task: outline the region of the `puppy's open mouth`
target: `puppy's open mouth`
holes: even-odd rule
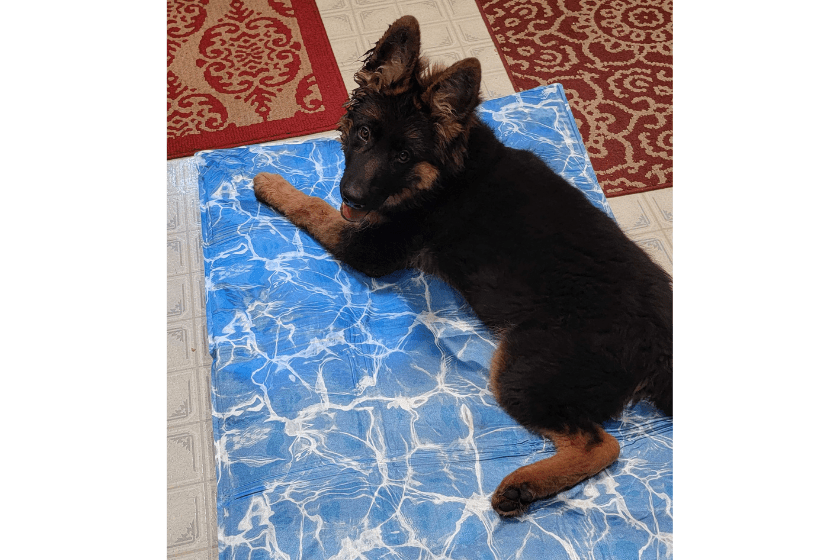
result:
[[[358,222],[365,218],[370,211],[371,210],[360,210],[354,209],[342,202],[340,210],[341,216],[346,220],[350,222]]]

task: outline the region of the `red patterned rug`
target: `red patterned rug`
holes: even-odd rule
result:
[[[314,0],[167,0],[167,110],[168,158],[188,156],[200,150],[230,147],[268,141],[333,129],[343,112],[347,93]]]
[[[599,181],[607,198],[673,186],[672,78],[672,0],[476,0],[515,88],[520,91],[556,82],[562,83]]]

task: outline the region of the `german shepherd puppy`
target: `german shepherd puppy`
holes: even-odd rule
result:
[[[670,277],[624,234],[615,223],[534,154],[504,146],[473,112],[479,103],[480,63],[471,57],[446,68],[430,68],[419,55],[420,35],[417,19],[408,15],[394,22],[366,57],[338,128],[347,165],[339,186],[343,204],[338,212],[324,201],[301,193],[280,176],[262,172],[254,177],[255,196],[310,234],[339,260],[374,278],[411,266],[440,277],[459,291],[500,341],[489,366],[490,388],[504,410],[525,427],[554,441],[556,455],[520,468],[503,479],[491,498],[492,507],[502,516],[520,516],[534,500],[550,497],[600,472],[617,459],[620,444],[599,425],[620,413],[626,404],[646,398],[670,416],[672,412],[672,289]]]

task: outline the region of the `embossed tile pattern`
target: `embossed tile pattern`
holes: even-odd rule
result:
[[[209,551],[210,540],[208,536],[207,513],[208,505],[205,485],[198,484],[170,490],[168,494],[167,505],[168,509],[167,540],[168,552],[170,556],[180,553],[194,551],[203,549]],[[215,503],[209,506],[215,508]]]
[[[669,273],[673,275],[673,188],[616,197],[608,199],[609,204],[622,230]]]
[[[211,358],[207,350],[204,274],[200,234],[197,182],[192,157],[168,161],[167,209],[167,389],[167,557],[188,560],[218,559],[216,519],[214,452],[210,419],[209,379]]]

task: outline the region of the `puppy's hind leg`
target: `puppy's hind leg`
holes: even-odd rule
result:
[[[616,439],[599,428],[597,434],[582,432],[573,435],[559,432],[544,432],[555,444],[556,452],[554,456],[520,468],[507,476],[498,487],[491,499],[492,507],[501,515],[507,517],[518,516],[526,511],[531,502],[553,496],[600,472],[614,462],[619,457],[619,445]]]
[[[597,419],[608,414],[591,408],[591,401],[608,391],[605,385],[591,382],[589,356],[567,338],[542,326],[534,328],[520,326],[504,335],[494,355],[490,369],[490,386],[499,404],[520,424],[551,439],[557,449],[554,456],[520,468],[504,478],[491,498],[492,507],[503,517],[521,516],[533,501],[550,497],[602,471],[618,458],[620,450],[619,442],[598,425]],[[590,406],[582,409],[588,401]]]

